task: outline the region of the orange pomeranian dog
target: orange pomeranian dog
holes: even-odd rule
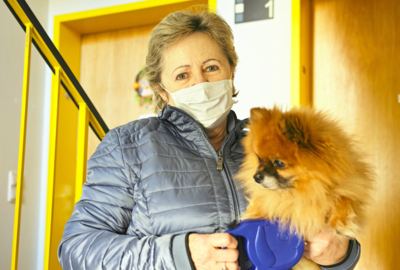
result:
[[[281,223],[286,226],[290,223],[290,228],[307,239],[329,226],[337,232],[337,237],[355,238],[360,232],[366,220],[366,207],[371,198],[370,193],[373,186],[373,175],[369,165],[362,161],[362,155],[356,147],[353,139],[349,137],[337,123],[322,113],[309,108],[298,108],[285,112],[276,107],[270,110],[263,108],[252,108],[248,134],[243,140],[245,155],[244,161],[236,177],[244,188],[249,201],[249,205],[242,219],[280,219]],[[316,264],[303,257],[293,269],[320,269]]]

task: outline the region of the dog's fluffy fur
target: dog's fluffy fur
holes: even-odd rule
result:
[[[272,109],[252,108],[248,134],[243,140],[245,155],[244,161],[236,177],[244,188],[249,201],[249,205],[243,217],[245,219],[279,219],[285,225],[290,223],[290,227],[303,237],[307,238],[319,232],[327,226],[337,231],[337,237],[343,237],[354,238],[359,234],[366,221],[366,207],[370,199],[370,194],[374,178],[369,165],[364,162],[362,154],[357,148],[353,139],[333,120],[323,113],[309,108],[297,108],[284,112],[276,107]],[[309,265],[295,269],[312,269]]]

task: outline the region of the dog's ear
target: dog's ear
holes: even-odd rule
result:
[[[265,108],[255,107],[257,108],[252,108],[250,111],[250,122],[256,122],[259,120],[264,119],[264,120],[270,117],[270,111]]]
[[[295,115],[291,114],[283,114],[279,122],[279,127],[284,135],[293,142],[300,146],[300,147],[307,148],[309,147],[309,135],[307,131],[307,127],[303,120],[299,117]]]
[[[250,111],[250,117],[251,121],[257,121],[257,120],[262,118],[263,114],[263,110],[265,110],[265,109],[257,107],[256,108],[252,108]]]

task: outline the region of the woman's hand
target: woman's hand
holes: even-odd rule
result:
[[[234,237],[227,233],[201,234],[196,234],[194,233],[189,235],[188,243],[192,259],[197,270],[221,270],[225,269],[230,270],[236,270],[240,269],[237,262],[239,254],[236,248],[238,244],[237,240]],[[227,248],[222,250],[221,247]]]
[[[349,244],[349,239],[342,237],[338,237],[335,231],[330,228],[325,228],[324,230],[310,238],[306,240],[306,244],[304,250],[304,256],[309,259],[320,265],[324,265],[326,266],[336,264],[342,261],[346,256]]]

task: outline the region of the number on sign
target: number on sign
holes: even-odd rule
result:
[[[268,10],[269,16],[269,18],[273,18],[273,0],[269,0],[267,4],[265,4],[265,8],[269,9]]]

